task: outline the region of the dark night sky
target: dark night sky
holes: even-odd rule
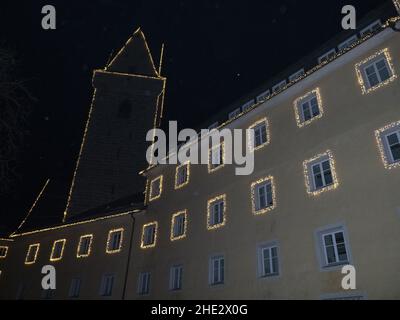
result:
[[[347,4],[355,5],[359,17],[387,0],[300,0],[229,1],[215,0],[194,1],[120,0],[72,1],[48,0],[2,0],[0,6],[0,43],[16,50],[20,63],[21,77],[31,79],[28,87],[38,100],[28,123],[30,133],[19,158],[21,178],[9,196],[1,198],[0,225],[12,227],[19,223],[47,178],[66,180],[69,185],[79,148],[92,94],[91,81],[92,69],[104,67],[112,51],[118,50],[137,27],[141,25],[157,63],[161,44],[165,42],[166,48],[163,74],[168,77],[165,110],[165,118],[179,121],[182,127],[191,127],[267,80],[341,31],[341,7]],[[46,4],[55,5],[57,12],[57,31],[46,31],[41,28],[41,7]]]

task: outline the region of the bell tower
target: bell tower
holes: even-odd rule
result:
[[[64,220],[86,211],[111,202],[120,198],[144,191],[145,183],[144,179],[138,172],[147,167],[146,156],[146,150],[149,144],[146,140],[146,133],[156,125],[161,117],[163,96],[166,78],[160,76],[155,66],[143,32],[139,28],[114,58],[104,69],[94,71],[92,82],[94,89],[93,97],[73,178],[64,215]]]

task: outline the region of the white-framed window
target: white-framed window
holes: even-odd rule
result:
[[[252,208],[254,214],[260,214],[272,210],[275,206],[274,200],[275,196],[274,184],[272,175],[267,177],[259,180],[251,184]]]
[[[305,72],[304,68],[303,68],[299,70],[293,74],[289,76],[289,81],[291,81],[291,82],[296,80],[303,76],[305,73]]]
[[[54,241],[50,258],[50,261],[58,261],[62,259],[66,241],[66,239],[62,239]]]
[[[302,127],[309,124],[314,120],[318,119],[322,117],[323,113],[322,101],[320,93],[319,88],[316,88],[303,96],[295,100],[294,104],[296,120],[298,127]]]
[[[385,48],[375,53],[369,57],[355,65],[357,76],[362,89],[362,93],[366,94],[379,88],[395,80],[397,77],[392,63],[390,54],[388,48]]]
[[[251,139],[251,135],[249,138],[250,144],[250,151],[252,151],[257,150],[266,145],[269,143],[269,139],[268,124],[267,118],[262,118],[264,119],[259,120],[251,125],[249,126],[249,130],[253,130],[254,134],[254,139]]]
[[[275,242],[270,244],[260,245],[258,248],[259,271],[258,273],[260,277],[264,277],[279,276],[279,266],[278,247]]]
[[[242,106],[242,111],[244,112],[250,109],[251,109],[251,108],[254,104],[254,100],[251,100],[249,101],[243,105]]]
[[[103,296],[112,296],[112,292],[114,284],[115,279],[115,275],[113,274],[104,274],[102,278],[101,284],[100,287],[100,295]]]
[[[341,51],[350,47],[355,43],[359,40],[358,39],[357,35],[354,35],[352,36],[341,43],[338,46],[339,51]]]
[[[151,276],[150,272],[143,272],[139,274],[138,283],[138,294],[141,295],[148,295],[150,292],[150,286]]]
[[[191,163],[187,162],[176,167],[175,180],[175,189],[178,189],[184,186],[189,183],[190,169],[190,164]]]
[[[400,166],[400,121],[396,121],[382,128],[375,131],[375,134],[381,155],[382,160],[384,164],[385,168],[390,169]]]
[[[332,153],[329,149],[324,153],[318,155],[311,159],[307,160],[303,162],[305,176],[306,180],[307,192],[313,195],[317,195],[322,192],[335,189],[338,185],[338,182],[335,169],[335,165]]]
[[[392,74],[387,61],[385,57],[383,56],[372,61],[363,67],[363,70],[367,86],[367,89],[372,88],[389,79],[392,75]]]
[[[141,247],[144,248],[148,248],[153,247],[156,245],[157,233],[157,229],[158,223],[156,222],[153,222],[143,225],[142,236]]]
[[[221,196],[220,196],[208,201],[208,205],[207,224],[208,229],[214,229],[222,226],[225,225],[225,221],[226,221],[225,217],[226,199],[225,195]]]
[[[272,88],[272,92],[275,93],[280,91],[283,90],[287,83],[286,80],[284,80],[274,86]]]
[[[161,196],[162,190],[163,177],[162,175],[154,179],[150,182],[150,188],[149,201],[152,201],[157,199]]]
[[[232,119],[236,117],[240,114],[241,114],[241,110],[240,108],[236,108],[236,109],[229,113],[228,115],[228,119]]]
[[[184,211],[178,212],[174,214],[173,214],[172,218],[171,233],[171,239],[172,241],[184,238],[186,236],[187,220],[187,215],[186,210]]]
[[[382,24],[380,20],[376,20],[378,21],[375,21],[360,31],[361,38],[362,37],[363,37],[370,33],[374,33],[376,31],[381,28]]]
[[[334,57],[336,53],[336,49],[331,49],[331,50],[319,57],[318,60],[319,64],[324,63],[322,62],[326,62],[330,60]]]
[[[175,291],[180,290],[182,289],[183,271],[183,266],[181,265],[173,265],[170,269],[170,286],[169,284],[170,290]]]
[[[35,244],[33,244],[29,245],[26,256],[25,260],[25,264],[29,265],[30,264],[34,264],[36,261],[40,246],[39,242]]]
[[[2,258],[6,258],[8,250],[8,246],[0,246],[0,259]]]
[[[334,227],[320,230],[317,234],[318,240],[318,244],[320,252],[320,259],[321,267],[323,268],[336,267],[334,266],[349,264],[350,260],[349,244],[346,233],[344,227],[342,225]]]
[[[209,267],[209,281],[210,285],[219,285],[224,283],[225,279],[225,259],[223,255],[215,255],[217,256],[213,256],[210,258]]]
[[[114,229],[109,231],[108,236],[106,250],[107,253],[115,253],[120,252],[122,248],[123,234],[124,229],[122,228],[118,228],[120,229]]]
[[[223,167],[224,165],[224,144],[223,142],[219,144],[214,146],[209,149],[209,155],[208,172],[210,173],[215,171]]]
[[[259,102],[263,101],[269,98],[270,96],[270,90],[267,90],[258,95],[256,99],[258,103]]]
[[[71,298],[78,298],[80,293],[81,283],[81,279],[79,278],[73,278],[71,281],[68,297]]]
[[[80,240],[78,245],[77,256],[78,258],[87,257],[90,255],[91,249],[91,245],[93,237],[93,235],[91,234],[89,235],[84,235],[80,237]]]

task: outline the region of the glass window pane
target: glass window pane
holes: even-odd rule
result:
[[[336,258],[335,253],[334,246],[327,246],[326,249],[327,260],[328,264],[333,263],[337,262],[336,261]]]
[[[399,141],[396,133],[392,133],[394,134],[391,134],[387,136],[387,140],[390,146],[391,145],[399,143]]]
[[[396,144],[391,147],[391,150],[394,161],[399,161],[400,159],[400,144]]]

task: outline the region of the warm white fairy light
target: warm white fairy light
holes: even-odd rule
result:
[[[393,0],[394,5],[399,15],[400,15],[400,0]]]
[[[91,234],[81,235],[77,249],[77,255],[76,253],[77,258],[84,258],[90,256],[91,252],[92,243],[93,239],[93,234]],[[88,248],[86,252],[81,252],[83,241],[87,239],[89,239]]]
[[[114,254],[120,252],[122,249],[123,238],[124,232],[124,228],[116,228],[118,229],[113,229],[109,231],[107,240],[106,249],[106,253],[109,254]],[[112,245],[112,240],[115,234],[119,234],[118,233],[120,234],[120,238],[119,240],[118,247],[117,248],[113,248]]]
[[[321,96],[319,87],[315,89],[298,98],[294,101],[294,108],[296,121],[299,128],[303,127],[320,118],[323,116],[324,110]],[[315,95],[316,96],[318,104],[319,113],[317,116],[313,117],[309,120],[303,121],[301,114],[301,103]]]
[[[149,197],[149,201],[152,201],[157,199],[161,197],[162,192],[163,188],[163,175],[161,175],[156,178],[152,180],[151,180],[150,184]],[[155,193],[155,184],[159,185],[158,186],[158,191],[159,192]]]
[[[217,145],[210,148],[209,147],[208,162],[208,173],[212,173],[224,167],[225,165],[225,151],[224,144],[222,141],[221,143]],[[213,164],[212,161],[212,157],[214,150],[218,150],[219,153],[220,151],[220,155],[219,164]]]
[[[387,153],[385,150],[383,138],[384,140],[384,134],[387,132],[397,127],[400,131],[400,120],[395,122],[394,122],[383,127],[375,131],[375,135],[381,158],[385,168],[388,169],[392,169],[400,166],[400,161],[394,162],[393,162],[387,157]]]
[[[312,158],[303,162],[303,167],[306,187],[307,193],[311,195],[316,196],[326,191],[332,190],[336,189],[339,185],[335,167],[335,163],[332,152],[328,149],[326,152],[319,154]],[[324,158],[329,160],[333,183],[327,186],[315,190],[313,186],[313,182],[311,181],[312,177],[312,171],[311,167],[313,163],[314,163],[318,160],[324,160]]]
[[[171,221],[170,240],[173,241],[179,240],[185,238],[187,233],[187,222],[188,224],[187,217],[187,210],[182,210],[172,215],[171,220]],[[174,233],[175,225],[177,217],[184,215],[184,229],[182,234],[180,235],[175,236]]]
[[[9,247],[7,246],[0,246],[0,259],[2,259],[6,258],[8,251]]]
[[[362,89],[362,94],[367,94],[376,90],[394,81],[397,77],[395,72],[390,54],[388,48],[386,48],[377,52],[360,62],[355,65],[358,81]],[[363,68],[367,63],[379,57],[380,56],[385,56],[387,64],[389,68],[391,75],[388,79],[382,82],[375,86],[369,88],[366,81]]]
[[[185,186],[189,183],[190,175],[190,162],[186,162],[186,163],[180,165],[176,167],[175,176],[175,190],[178,189],[179,189]],[[186,170],[186,179],[183,183],[179,183],[179,172],[181,169],[182,168],[186,168],[182,170]]]
[[[141,244],[140,248],[145,249],[152,248],[156,246],[158,229],[158,222],[156,221],[154,221],[143,225],[142,229]],[[151,227],[154,227],[154,238],[152,243],[150,243],[146,244],[145,240],[146,234],[146,230]]]
[[[81,221],[73,223],[65,224],[47,228],[34,230],[32,231],[27,232],[18,234],[15,234],[11,236],[10,237],[14,238],[22,236],[30,235],[38,233],[51,231],[79,225],[88,224],[86,223],[91,223],[104,220],[109,219],[125,216],[131,214],[137,210],[132,210],[134,211],[130,211],[112,215],[86,220]]]
[[[66,240],[67,239],[60,239],[55,241],[54,240],[50,257],[50,261],[54,262],[62,259],[65,246]],[[61,250],[59,253],[55,252],[55,249],[59,246],[57,245],[61,244]],[[60,255],[57,255],[58,254]]]
[[[34,264],[36,261],[40,246],[40,243],[35,243],[37,244],[33,244],[29,245],[25,259],[25,264],[28,265]]]
[[[265,117],[263,118],[258,120],[252,124],[250,125],[248,129],[253,129],[259,125],[263,123],[265,123],[266,131],[266,141],[255,147],[254,148],[255,142],[255,137],[254,135],[254,139],[252,139],[251,131],[248,131],[248,138],[249,144],[248,146],[250,151],[252,152],[258,150],[262,148],[270,143],[270,136],[269,123],[267,118]]]
[[[251,198],[252,210],[253,214],[258,215],[260,215],[268,212],[276,208],[277,203],[276,202],[276,196],[275,185],[273,176],[267,176],[256,181],[251,184]],[[256,193],[256,188],[261,185],[265,184],[266,183],[270,183],[271,185],[272,199],[272,205],[270,205],[264,208],[257,210],[257,206],[256,204],[257,200]]]
[[[224,195],[220,195],[208,200],[207,205],[207,228],[208,230],[212,230],[225,226],[227,218],[226,217],[226,209],[227,205],[226,200],[226,194],[222,194]],[[214,203],[222,201],[223,203],[223,211],[222,215],[223,219],[221,223],[215,224],[211,224],[212,208],[212,207]]]

